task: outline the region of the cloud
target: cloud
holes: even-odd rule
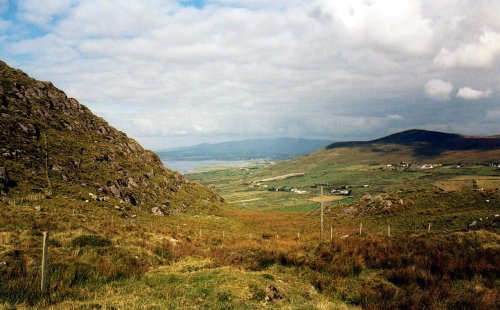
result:
[[[488,119],[499,120],[500,118],[500,109],[495,109],[497,110],[491,110],[486,112],[486,118]]]
[[[461,43],[453,52],[446,48],[442,48],[439,53],[434,59],[434,63],[438,66],[446,68],[464,67],[465,68],[486,68],[492,65],[494,61],[500,54],[500,34],[492,31],[486,31],[479,37],[477,41],[465,44]]]
[[[438,79],[433,79],[426,83],[426,84],[424,88],[425,95],[429,98],[433,100],[440,101],[445,101],[450,100],[450,96],[454,88],[454,87],[450,82],[446,82]]]
[[[421,2],[416,0],[401,1],[397,0],[381,0],[367,1],[361,0],[337,1],[321,0],[321,6],[325,12],[340,22],[341,25],[346,28],[348,32],[364,42],[370,43],[379,48],[387,50],[393,50],[415,55],[424,54],[430,51],[433,38],[433,31],[431,27],[431,20],[424,17],[421,10]]]
[[[42,1],[36,0],[19,0],[18,3],[19,10],[18,13],[18,18],[32,24],[43,27],[47,27],[57,18],[69,12],[72,6],[77,4],[78,0],[46,0]]]
[[[489,97],[493,94],[491,89],[485,90],[475,90],[469,87],[464,87],[459,89],[457,95],[455,96],[468,100],[475,100],[483,98]]]
[[[49,80],[129,135],[157,143],[195,139],[214,142],[229,137],[296,136],[344,139],[382,136],[397,126],[459,128],[465,120],[480,130],[498,127],[493,121],[484,126],[486,110],[496,110],[495,100],[483,100],[480,112],[477,106],[460,104],[436,105],[425,99],[463,101],[453,95],[453,85],[491,85],[499,82],[500,66],[493,48],[500,26],[497,14],[500,5],[488,0],[467,1],[395,0],[311,0],[215,0],[184,2],[169,0],[126,1],[122,0],[24,0],[11,7],[18,18],[5,18],[8,31],[0,35],[0,57],[38,79]],[[442,48],[449,52],[449,67],[436,63]],[[464,63],[489,64],[471,70]]]
[[[243,7],[255,9],[269,8],[274,9],[281,9],[286,8],[292,6],[299,5],[308,1],[303,0],[276,0],[272,1],[264,0],[208,0],[204,1],[206,5],[214,5],[224,7],[230,6],[233,7]]]
[[[392,120],[400,120],[405,118],[400,115],[396,114],[390,114],[386,116],[388,117],[386,118],[388,118]]]
[[[176,2],[171,0],[152,0],[134,1],[112,0],[103,1],[99,0],[86,0],[77,2],[79,3],[68,14],[67,18],[61,20],[55,32],[63,37],[79,39],[88,38],[129,38],[142,35],[142,34],[160,31],[162,26],[168,25],[175,26],[175,24],[170,24],[173,18],[172,14],[174,9],[177,8]]]
[[[0,18],[0,31],[2,31],[2,32],[6,31],[11,27],[11,23],[5,20]]]

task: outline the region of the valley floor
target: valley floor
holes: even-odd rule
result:
[[[287,191],[269,191],[261,185],[253,186],[252,181],[293,173],[274,165],[246,170],[236,168],[189,176],[194,179],[215,187],[231,204],[216,212],[165,216],[154,216],[147,210],[136,207],[116,208],[113,202],[63,198],[23,197],[0,200],[0,308],[109,309],[340,309],[358,308],[379,309],[403,308],[416,309],[497,309],[500,302],[499,286],[500,254],[500,193],[494,185],[498,176],[484,168],[457,171],[444,167],[431,172],[387,171],[368,166],[343,166],[329,167],[335,174],[309,168],[305,174],[296,178],[269,181],[268,186],[298,188],[309,192],[302,195]],[[353,197],[325,202],[324,236],[321,240],[317,197],[320,190],[316,183],[353,185]],[[42,297],[39,291],[42,231],[49,231],[50,294]],[[483,189],[456,187],[457,182],[468,186],[473,178]]]

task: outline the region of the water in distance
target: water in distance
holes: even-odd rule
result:
[[[213,168],[219,166],[223,167],[232,166],[244,166],[256,162],[256,160],[238,160],[234,161],[222,160],[206,160],[188,161],[184,161],[170,160],[165,158],[161,158],[164,165],[170,169],[177,171],[183,174],[192,173],[198,170],[209,168]]]

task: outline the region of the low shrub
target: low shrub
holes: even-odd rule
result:
[[[93,247],[103,247],[110,246],[112,241],[108,239],[97,235],[82,235],[80,236],[75,238],[71,241],[71,245],[74,247],[82,247],[86,246]]]
[[[162,245],[155,248],[154,253],[164,260],[171,261],[173,258],[173,252],[171,246],[166,245]]]

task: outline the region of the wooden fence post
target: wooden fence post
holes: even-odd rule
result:
[[[388,237],[392,236],[391,235],[391,232],[389,224],[387,230]]]
[[[432,232],[431,231],[431,224],[429,221],[428,226],[428,233]]]
[[[330,234],[330,241],[333,241],[333,228],[331,225]]]
[[[48,278],[49,274],[48,269],[48,240],[49,236],[48,232],[43,232],[43,249],[42,253],[41,278],[41,293],[45,295],[48,291]]]
[[[362,233],[362,222],[360,222],[359,230],[359,234],[361,237]]]

